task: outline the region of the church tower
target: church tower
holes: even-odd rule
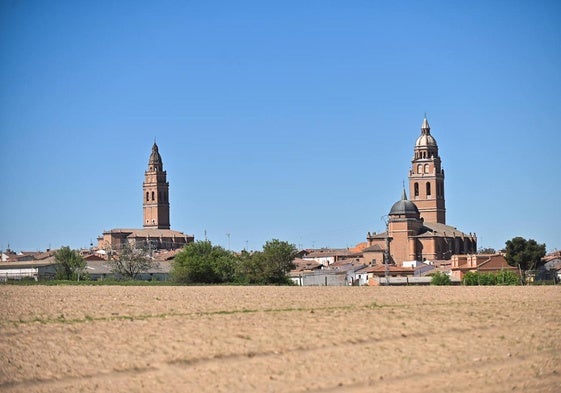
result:
[[[421,128],[421,134],[416,141],[414,149],[414,156],[409,176],[410,195],[412,200],[418,208],[422,219],[428,223],[446,223],[445,212],[444,183],[444,171],[441,167],[441,160],[438,153],[438,147],[436,141],[430,132],[430,127],[425,115]]]
[[[170,211],[168,198],[169,184],[166,180],[166,171],[163,170],[163,165],[161,157],[159,153],[157,144],[154,142],[148,164],[148,169],[145,173],[145,179],[143,185],[143,198],[144,222],[143,226],[146,228],[170,229],[169,211]]]

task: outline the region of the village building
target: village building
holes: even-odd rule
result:
[[[143,228],[134,229],[130,228],[117,228],[105,231],[98,239],[98,249],[106,249],[117,250],[126,243],[144,246],[152,250],[159,250],[164,249],[171,250],[181,248],[185,245],[194,241],[194,236],[170,229],[170,218],[169,185],[166,172],[163,168],[163,162],[157,145],[154,141],[143,184]]]
[[[325,267],[330,266],[339,261],[343,261],[355,258],[361,254],[357,253],[351,251],[347,249],[340,249],[322,248],[320,249],[316,249],[306,250],[303,254],[302,259],[306,260],[315,261],[321,264]]]
[[[518,274],[518,270],[516,267],[509,265],[505,257],[500,254],[471,254],[469,255],[454,255],[451,259],[451,278],[454,280],[461,281],[467,272],[488,273],[494,273],[500,271],[511,271]]]
[[[9,280],[14,280],[31,279],[37,281],[40,279],[51,279],[55,277],[56,271],[56,264],[54,256],[52,252],[47,252],[43,253],[36,253],[32,259],[13,259],[0,262],[0,282],[5,282]]]
[[[421,126],[421,133],[415,143],[413,157],[409,174],[409,184],[410,200],[404,188],[400,200],[393,205],[388,213],[387,231],[382,233],[367,233],[367,247],[363,249],[363,261],[368,265],[384,264],[384,254],[389,245],[390,263],[400,267],[409,261],[420,261],[430,264],[435,264],[439,261],[451,259],[453,255],[477,253],[477,238],[475,234],[465,233],[446,223],[444,174],[436,140],[431,134],[428,121],[425,116]]]

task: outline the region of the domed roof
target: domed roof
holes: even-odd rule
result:
[[[436,147],[437,145],[436,141],[432,135],[428,134],[421,134],[423,135],[419,136],[415,144],[416,147],[427,147],[431,146],[432,147]]]
[[[155,169],[163,170],[163,166],[162,159],[159,153],[157,144],[155,142],[152,148],[152,152],[149,159],[149,164],[148,162],[149,167],[155,167]]]
[[[430,127],[427,118],[425,117],[422,124],[421,129],[421,134],[418,138],[415,144],[415,147],[437,147],[437,145],[436,141],[432,135],[430,133]]]
[[[402,197],[398,202],[394,203],[388,215],[404,215],[408,217],[419,217],[420,213],[416,205],[411,201],[407,199],[406,193],[404,188],[403,192]]]

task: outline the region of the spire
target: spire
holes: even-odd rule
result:
[[[426,114],[425,112],[425,115],[421,128],[422,133],[425,134],[429,134],[430,132],[430,126],[427,119]]]
[[[407,197],[406,191],[404,185],[403,188],[402,196],[401,200],[405,201],[408,200]]]

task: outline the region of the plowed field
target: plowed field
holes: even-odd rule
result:
[[[561,392],[561,287],[228,287],[0,286],[0,391],[11,392],[161,392],[450,392]]]

